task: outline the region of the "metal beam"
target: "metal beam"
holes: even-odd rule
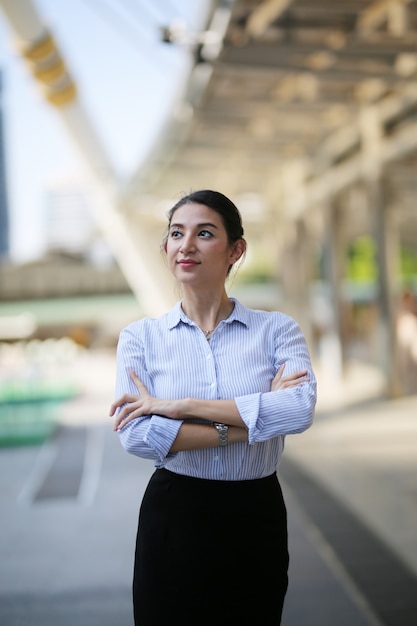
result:
[[[273,22],[293,3],[293,0],[263,0],[251,13],[246,25],[246,30],[249,36],[257,38],[262,35],[270,25]]]
[[[262,68],[269,68],[284,75],[290,73],[296,74],[314,71],[316,78],[320,81],[348,82],[353,84],[368,77],[382,76],[386,82],[393,83],[399,82],[399,78],[395,71],[395,59],[384,61],[381,56],[371,59],[368,64],[366,59],[354,59],[353,55],[349,64],[338,63],[337,55],[333,54],[328,63],[324,63],[324,56],[322,62],[317,56],[297,54],[296,51],[292,52],[290,48],[286,48],[286,54],[281,54],[280,45],[260,42],[250,42],[242,48],[228,47],[224,51],[220,60],[224,67],[237,67],[242,66],[249,69]]]
[[[375,30],[385,23],[388,23],[389,29],[393,34],[400,35],[404,33],[406,29],[406,23],[405,14],[406,6],[413,0],[376,0],[366,9],[362,12],[358,20],[357,27],[360,34],[365,35]]]
[[[299,177],[296,188],[283,199],[283,208],[287,215],[293,218],[301,214],[335,194],[352,185],[364,177],[362,155],[359,153],[340,165],[336,165],[328,169],[321,175],[305,182],[307,177],[305,173]],[[391,136],[381,139],[381,165],[385,166],[411,154],[417,152],[417,122],[412,122],[399,129]]]
[[[173,287],[165,268],[160,268],[159,246],[152,247],[145,225],[132,231],[129,221],[123,213],[120,198],[118,181],[112,165],[106,154],[101,142],[77,94],[76,86],[66,67],[64,60],[52,35],[45,27],[31,0],[0,0],[0,5],[18,42],[23,56],[29,64],[34,78],[42,88],[43,94],[56,111],[69,134],[81,158],[85,162],[95,194],[94,210],[96,220],[133,291],[140,301],[143,311],[147,314],[159,314],[166,310],[173,302]]]

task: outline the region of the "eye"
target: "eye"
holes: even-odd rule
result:
[[[181,232],[178,230],[172,230],[170,234],[170,238],[175,239],[180,237],[181,236]]]
[[[199,230],[198,236],[204,238],[209,238],[213,236],[211,232],[209,230],[205,229],[204,229],[200,231]]]

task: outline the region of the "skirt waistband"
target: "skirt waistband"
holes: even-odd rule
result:
[[[158,468],[156,472],[168,475],[173,478],[177,478],[178,480],[193,481],[212,483],[218,482],[222,483],[233,484],[250,484],[255,483],[259,484],[260,481],[269,481],[277,476],[276,472],[275,472],[268,476],[254,479],[234,480],[216,480],[197,477],[190,476],[171,471],[165,468]]]
[[[213,488],[217,490],[232,491],[246,491],[267,489],[270,485],[279,484],[278,478],[276,472],[268,476],[255,479],[241,480],[216,480],[189,476],[170,471],[164,468],[160,468],[155,471],[154,476],[155,479],[165,480],[184,488],[203,490],[209,490]]]

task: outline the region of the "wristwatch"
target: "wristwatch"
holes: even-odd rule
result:
[[[219,446],[222,447],[227,446],[228,442],[228,430],[229,426],[225,424],[221,423],[213,422],[213,425],[217,430],[219,434]]]

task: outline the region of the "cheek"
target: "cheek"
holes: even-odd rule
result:
[[[176,261],[177,251],[177,246],[172,242],[170,242],[165,244],[165,252],[168,265],[171,269],[176,266],[175,259]]]

